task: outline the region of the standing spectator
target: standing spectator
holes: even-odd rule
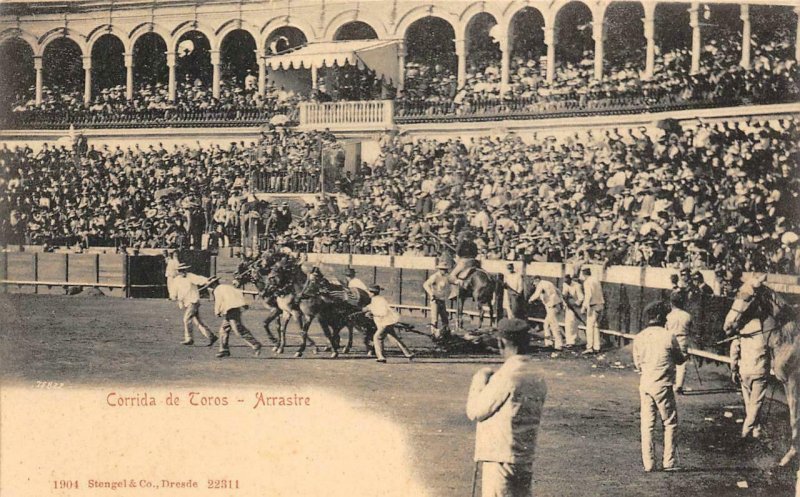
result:
[[[163,250],[162,254],[165,259],[166,266],[165,271],[165,275],[167,283],[168,296],[170,300],[176,300],[176,293],[174,285],[174,280],[179,274],[178,267],[181,265],[176,251]]]
[[[562,293],[565,303],[565,339],[567,348],[571,348],[575,346],[579,338],[578,320],[580,319],[577,313],[582,305],[584,297],[580,283],[572,279],[572,274],[565,274]]]
[[[670,296],[670,303],[671,309],[666,318],[665,328],[682,341],[688,343],[688,332],[692,317],[685,309],[686,303],[686,294],[683,292],[673,292]],[[685,381],[686,371],[686,363],[676,365],[676,376],[674,385],[676,394],[683,395],[684,391],[683,386]]]
[[[649,325],[634,338],[633,357],[636,368],[641,374],[639,387],[641,407],[641,445],[643,466],[646,473],[655,470],[655,453],[653,437],[657,416],[661,417],[664,433],[663,470],[668,471],[676,469],[677,408],[673,389],[676,365],[684,363],[688,356],[686,341],[680,342],[677,336],[669,332],[663,327],[666,317],[663,303],[655,302],[648,305],[644,311]]]
[[[477,421],[474,459],[476,464],[482,464],[482,497],[508,496],[513,497],[529,497],[531,493],[533,466],[537,438],[548,387],[527,353],[529,338],[527,322],[520,319],[502,319],[498,324],[497,338],[500,355],[506,360],[495,373],[491,368],[481,368],[473,377],[467,401],[466,414],[470,420]]]
[[[543,280],[539,275],[533,276],[533,281],[535,288],[534,292],[529,299],[529,303],[540,299],[546,310],[543,333],[545,338],[544,343],[545,347],[553,347],[557,351],[563,350],[563,340],[559,320],[563,306],[563,300],[560,293],[555,285],[551,281]]]
[[[508,318],[525,318],[522,314],[522,302],[524,298],[524,282],[521,274],[515,271],[515,266],[512,262],[506,265],[507,271],[504,278],[503,308]]]
[[[584,296],[582,309],[587,317],[586,324],[586,349],[583,354],[599,353],[601,349],[601,342],[599,328],[599,319],[604,307],[605,301],[601,283],[597,277],[592,276],[591,269],[587,267],[582,269],[582,274],[584,278],[583,286]]]
[[[429,277],[422,285],[431,300],[431,310],[432,314],[431,319],[433,327],[433,335],[438,339],[445,339],[450,336],[449,321],[449,317],[447,307],[447,302],[451,293],[451,280],[447,273],[448,264],[441,262],[436,265],[436,272]]]

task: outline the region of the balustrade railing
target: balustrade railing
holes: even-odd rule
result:
[[[301,103],[299,111],[299,122],[301,127],[308,129],[326,129],[335,130],[369,128],[374,129],[386,129],[393,126],[394,112],[394,102],[390,100],[381,100],[379,101],[348,101],[325,103]]]

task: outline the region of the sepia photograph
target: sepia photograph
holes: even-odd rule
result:
[[[0,497],[411,497],[643,497],[684,496],[800,497],[800,2],[793,0],[0,0]]]

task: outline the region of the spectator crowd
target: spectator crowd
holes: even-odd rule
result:
[[[486,259],[549,261],[578,261],[611,264],[662,266],[689,264],[697,268],[736,267],[746,270],[796,273],[800,267],[797,230],[798,194],[798,119],[787,119],[773,122],[707,123],[684,129],[665,125],[666,130],[645,128],[582,133],[562,138],[534,136],[531,144],[514,135],[443,141],[424,139],[415,142],[396,136],[385,138],[380,158],[356,184],[353,196],[340,195],[336,203],[322,202],[310,208],[280,239],[298,250],[409,255],[441,255],[456,246],[465,229],[471,232]]]
[[[732,34],[707,40],[702,49],[700,71],[690,75],[691,54],[688,48],[678,48],[656,53],[653,77],[644,79],[642,49],[623,54],[607,54],[602,80],[594,80],[594,50],[584,51],[581,61],[558,61],[553,82],[547,83],[544,59],[531,54],[516,54],[510,60],[510,79],[507,93],[501,93],[500,61],[486,56],[469,63],[464,87],[459,90],[455,74],[439,65],[430,66],[412,61],[406,65],[406,92],[398,102],[399,115],[410,116],[452,114],[460,115],[515,112],[530,113],[609,106],[628,106],[641,107],[698,103],[732,105],[800,100],[800,73],[792,52],[793,35],[786,30],[777,30],[770,41],[753,40],[751,67],[746,69],[740,65],[741,39]]]
[[[270,242],[301,251],[441,256],[455,248],[468,229],[485,259],[572,261],[664,267],[687,264],[697,268],[736,267],[742,269],[797,274],[800,264],[798,245],[798,119],[717,123],[700,122],[683,128],[667,121],[658,127],[586,132],[568,136],[532,136],[527,142],[517,135],[441,140],[385,135],[378,158],[355,176],[341,175],[336,185],[339,196],[323,196],[285,217],[279,230],[270,219],[277,209],[255,199],[249,189],[278,192],[319,191],[320,147],[330,146],[335,139],[326,133],[303,133],[280,127],[265,132],[258,143],[208,147],[90,148],[81,156],[64,147],[47,146],[37,153],[27,147],[0,150],[0,228],[3,240],[13,244],[114,245],[121,247],[216,247],[243,243],[246,229],[270,236]]]
[[[132,100],[127,100],[125,86],[116,86],[101,90],[89,104],[85,104],[82,91],[69,91],[62,87],[43,88],[42,102],[38,105],[30,95],[17,102],[12,108],[15,118],[22,122],[39,118],[54,120],[62,119],[65,123],[83,121],[99,123],[114,121],[127,121],[131,122],[226,118],[231,119],[241,118],[254,113],[266,121],[277,115],[285,115],[287,121],[296,120],[297,104],[302,98],[298,93],[268,84],[264,95],[259,95],[253,76],[249,75],[244,84],[222,81],[220,87],[220,98],[214,98],[211,89],[201,81],[187,78],[178,84],[175,101],[169,101],[168,85],[161,83],[142,85],[134,91]]]
[[[264,132],[259,143],[232,143],[229,147],[175,146],[169,151],[161,145],[144,148],[90,147],[85,154],[76,154],[70,147],[46,145],[38,153],[27,147],[0,148],[0,237],[6,244],[29,244],[78,246],[115,246],[119,248],[182,247],[219,246],[225,244],[240,245],[243,226],[263,207],[248,191],[251,177],[255,174],[285,166],[282,177],[301,171],[311,174],[319,170],[319,146],[331,140],[329,136],[321,133],[296,133],[282,126]]]

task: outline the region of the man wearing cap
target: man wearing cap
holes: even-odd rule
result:
[[[562,290],[562,295],[565,302],[565,324],[564,322],[566,347],[570,348],[575,346],[579,337],[579,333],[578,322],[580,319],[578,312],[582,304],[584,296],[580,283],[572,278],[572,274],[565,274]]]
[[[584,267],[581,271],[584,277],[583,288],[584,297],[582,307],[583,311],[587,317],[586,322],[586,349],[583,354],[599,353],[601,349],[601,343],[599,329],[599,318],[604,306],[605,302],[601,283],[598,278],[592,275],[590,268]]]
[[[213,291],[215,303],[215,314],[224,318],[219,331],[220,339],[220,348],[216,357],[221,358],[230,357],[229,342],[230,331],[232,330],[252,347],[256,356],[260,354],[262,346],[253,336],[251,332],[245,327],[241,320],[242,311],[247,308],[248,304],[241,290],[226,284],[220,284],[219,277],[212,277],[207,280],[203,287],[207,287]]]
[[[372,285],[368,290],[371,300],[370,304],[366,306],[367,316],[372,318],[375,323],[377,330],[373,338],[374,347],[376,356],[376,361],[380,363],[387,363],[383,353],[383,340],[385,336],[391,337],[401,350],[405,357],[410,360],[415,356],[399,338],[394,330],[394,325],[399,322],[399,317],[396,311],[391,308],[387,300],[383,297],[379,295],[382,289],[379,285]]]
[[[531,493],[534,457],[540,422],[547,393],[547,385],[532,361],[526,354],[529,342],[528,325],[524,320],[511,318],[502,320],[498,323],[497,336],[500,354],[506,360],[496,372],[489,368],[480,369],[473,377],[467,401],[466,412],[468,418],[477,422],[474,461],[482,465],[482,497],[529,497]]]
[[[432,314],[431,319],[434,330],[434,336],[438,339],[448,338],[450,334],[449,323],[449,317],[447,309],[447,302],[451,293],[451,279],[447,273],[448,265],[444,262],[439,262],[436,267],[436,271],[423,283],[423,288],[431,299],[431,308]]]
[[[554,346],[556,351],[561,351],[563,346],[562,333],[560,327],[559,320],[564,304],[560,293],[554,284],[547,280],[543,280],[538,274],[532,278],[536,289],[529,299],[529,303],[540,299],[545,308],[546,312],[543,331],[545,339],[544,343],[546,347]]]
[[[503,308],[507,317],[517,318],[522,317],[522,300],[524,297],[524,282],[521,274],[515,271],[515,265],[509,262],[506,266],[507,271],[503,280],[504,287],[503,300]]]
[[[173,286],[179,309],[186,309],[183,317],[184,335],[183,345],[194,345],[191,326],[193,324],[205,337],[209,339],[207,346],[213,345],[218,339],[201,320],[199,316],[200,296],[198,286],[205,284],[208,278],[187,271],[192,267],[187,264],[179,264],[177,268],[178,274],[174,279]]]
[[[664,433],[663,469],[667,471],[674,470],[676,466],[676,449],[675,442],[678,422],[676,404],[673,389],[676,365],[684,363],[688,357],[685,339],[681,344],[678,337],[663,327],[666,320],[666,310],[663,302],[652,302],[645,308],[644,312],[649,326],[636,335],[633,345],[633,357],[636,368],[641,374],[639,387],[641,408],[641,447],[644,470],[649,473],[655,469],[655,453],[653,437],[657,415],[661,417]]]

